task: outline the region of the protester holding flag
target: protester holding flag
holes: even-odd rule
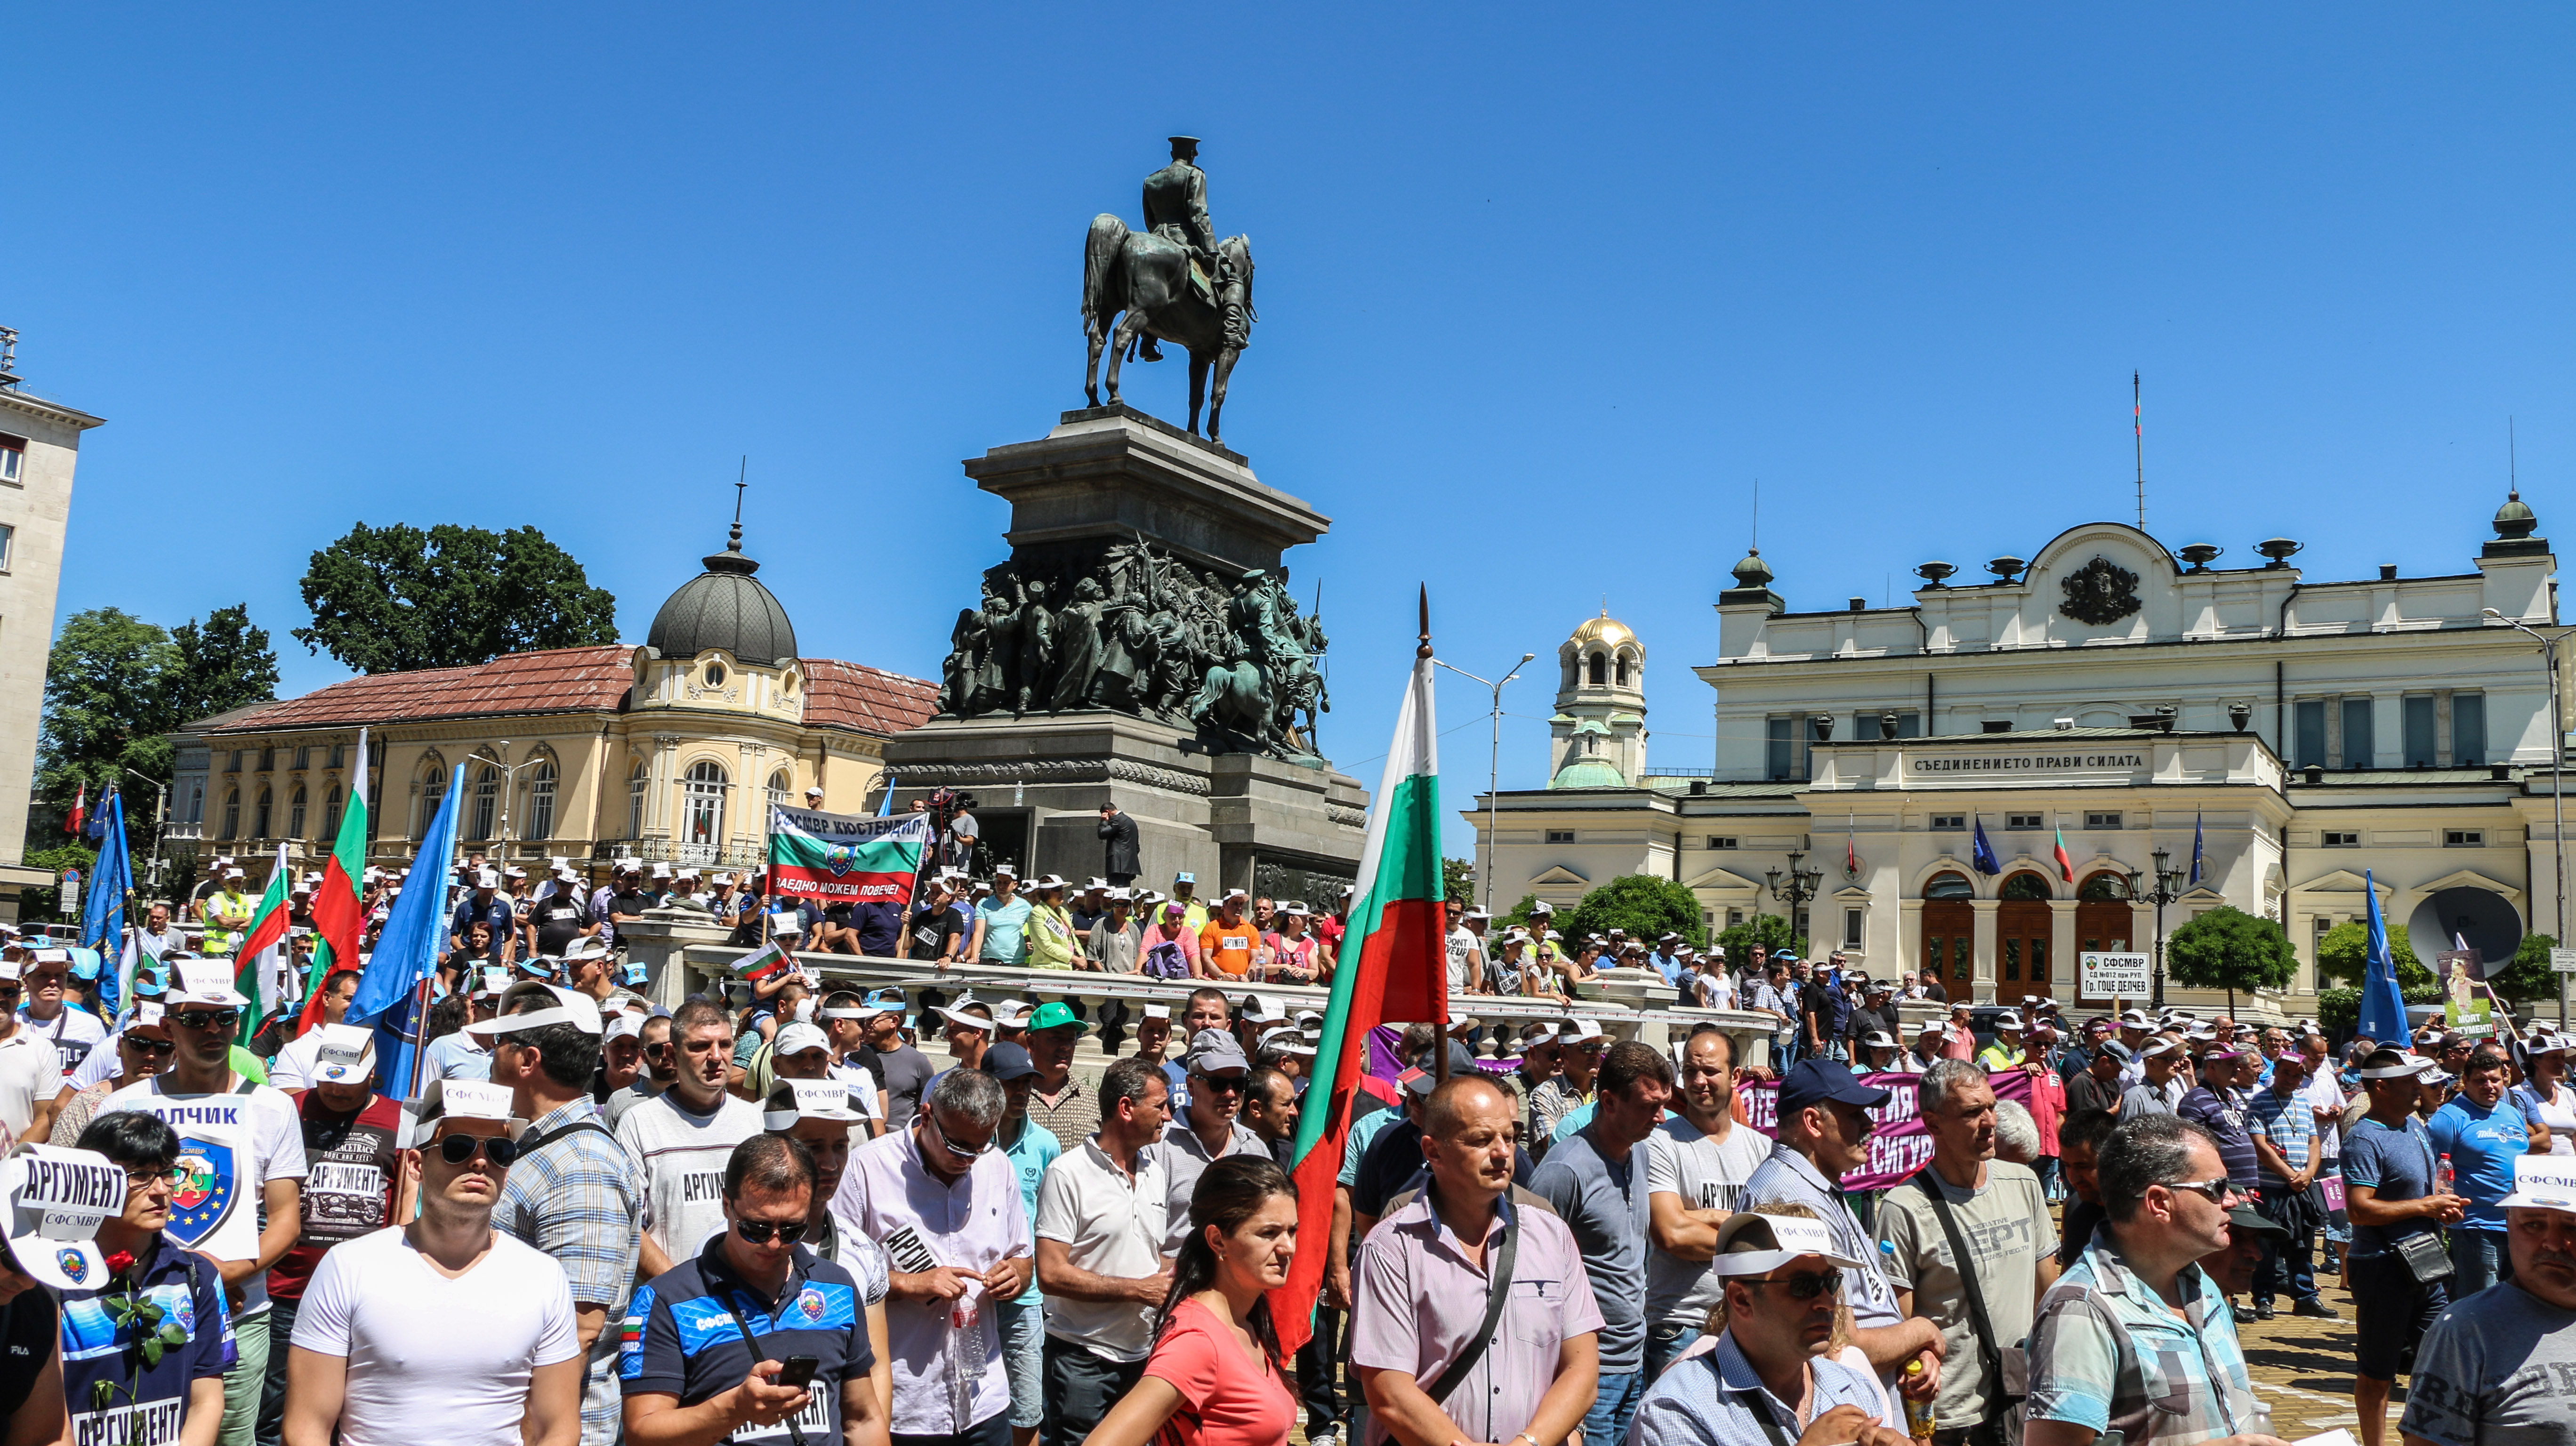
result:
[[[178,964],[179,981],[165,1002],[177,1049],[169,1072],[118,1090],[100,1109],[101,1122],[121,1110],[153,1114],[178,1132],[184,1157],[203,1166],[173,1195],[166,1235],[178,1245],[203,1252],[219,1262],[234,1320],[239,1359],[226,1376],[221,1446],[249,1446],[271,1347],[265,1274],[298,1240],[302,1183],[308,1170],[294,1101],[272,1087],[243,1080],[231,1067],[232,1044],[247,1002],[232,986],[227,962],[190,960]]]

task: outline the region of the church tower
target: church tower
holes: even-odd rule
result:
[[[1646,764],[1645,700],[1642,677],[1644,649],[1630,629],[1607,616],[1606,607],[1601,615],[1580,625],[1560,648],[1561,684],[1551,725],[1551,788],[1619,788],[1636,786]]]

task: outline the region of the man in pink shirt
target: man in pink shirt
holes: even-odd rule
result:
[[[1515,1159],[1515,1114],[1509,1096],[1483,1077],[1466,1076],[1445,1082],[1423,1105],[1430,1186],[1378,1222],[1360,1249],[1349,1360],[1371,1407],[1367,1446],[1387,1446],[1400,1422],[1403,1440],[1492,1443],[1496,1446],[1563,1442],[1581,1422],[1598,1389],[1597,1340],[1603,1318],[1571,1230],[1552,1213],[1508,1201]],[[1481,1333],[1498,1270],[1507,1257],[1510,1266],[1504,1315],[1490,1338]]]
[[[1942,1048],[1943,1057],[1961,1060],[1973,1060],[1976,1052],[1975,1036],[1971,1020],[1971,1002],[1964,1000],[1952,1003],[1950,1027]]]

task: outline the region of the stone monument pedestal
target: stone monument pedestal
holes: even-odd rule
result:
[[[884,757],[904,801],[947,787],[973,796],[986,847],[1028,874],[1056,873],[1077,881],[1106,873],[1097,809],[1112,800],[1139,825],[1140,885],[1166,889],[1177,871],[1193,872],[1204,899],[1226,886],[1329,908],[1355,873],[1364,833],[1365,792],[1358,782],[1274,742],[1258,749],[1150,708],[996,706],[966,679],[968,697],[987,700],[960,717],[953,701],[962,682],[951,665],[949,711],[887,743]],[[1067,412],[1045,439],[999,447],[963,465],[983,489],[1012,503],[1010,566],[1017,575],[1052,578],[1059,609],[1067,581],[1141,566],[1113,550],[1152,548],[1165,574],[1194,569],[1192,582],[1230,584],[1252,570],[1283,578],[1282,552],[1323,535],[1330,523],[1301,500],[1259,482],[1244,457],[1122,404]],[[1116,583],[1133,588],[1138,574],[1128,571]]]

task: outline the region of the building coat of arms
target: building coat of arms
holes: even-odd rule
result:
[[[2141,605],[2135,591],[2137,575],[2098,555],[2089,562],[2060,579],[2064,597],[2059,610],[2070,619],[2093,626],[2109,625],[2138,611]]]

